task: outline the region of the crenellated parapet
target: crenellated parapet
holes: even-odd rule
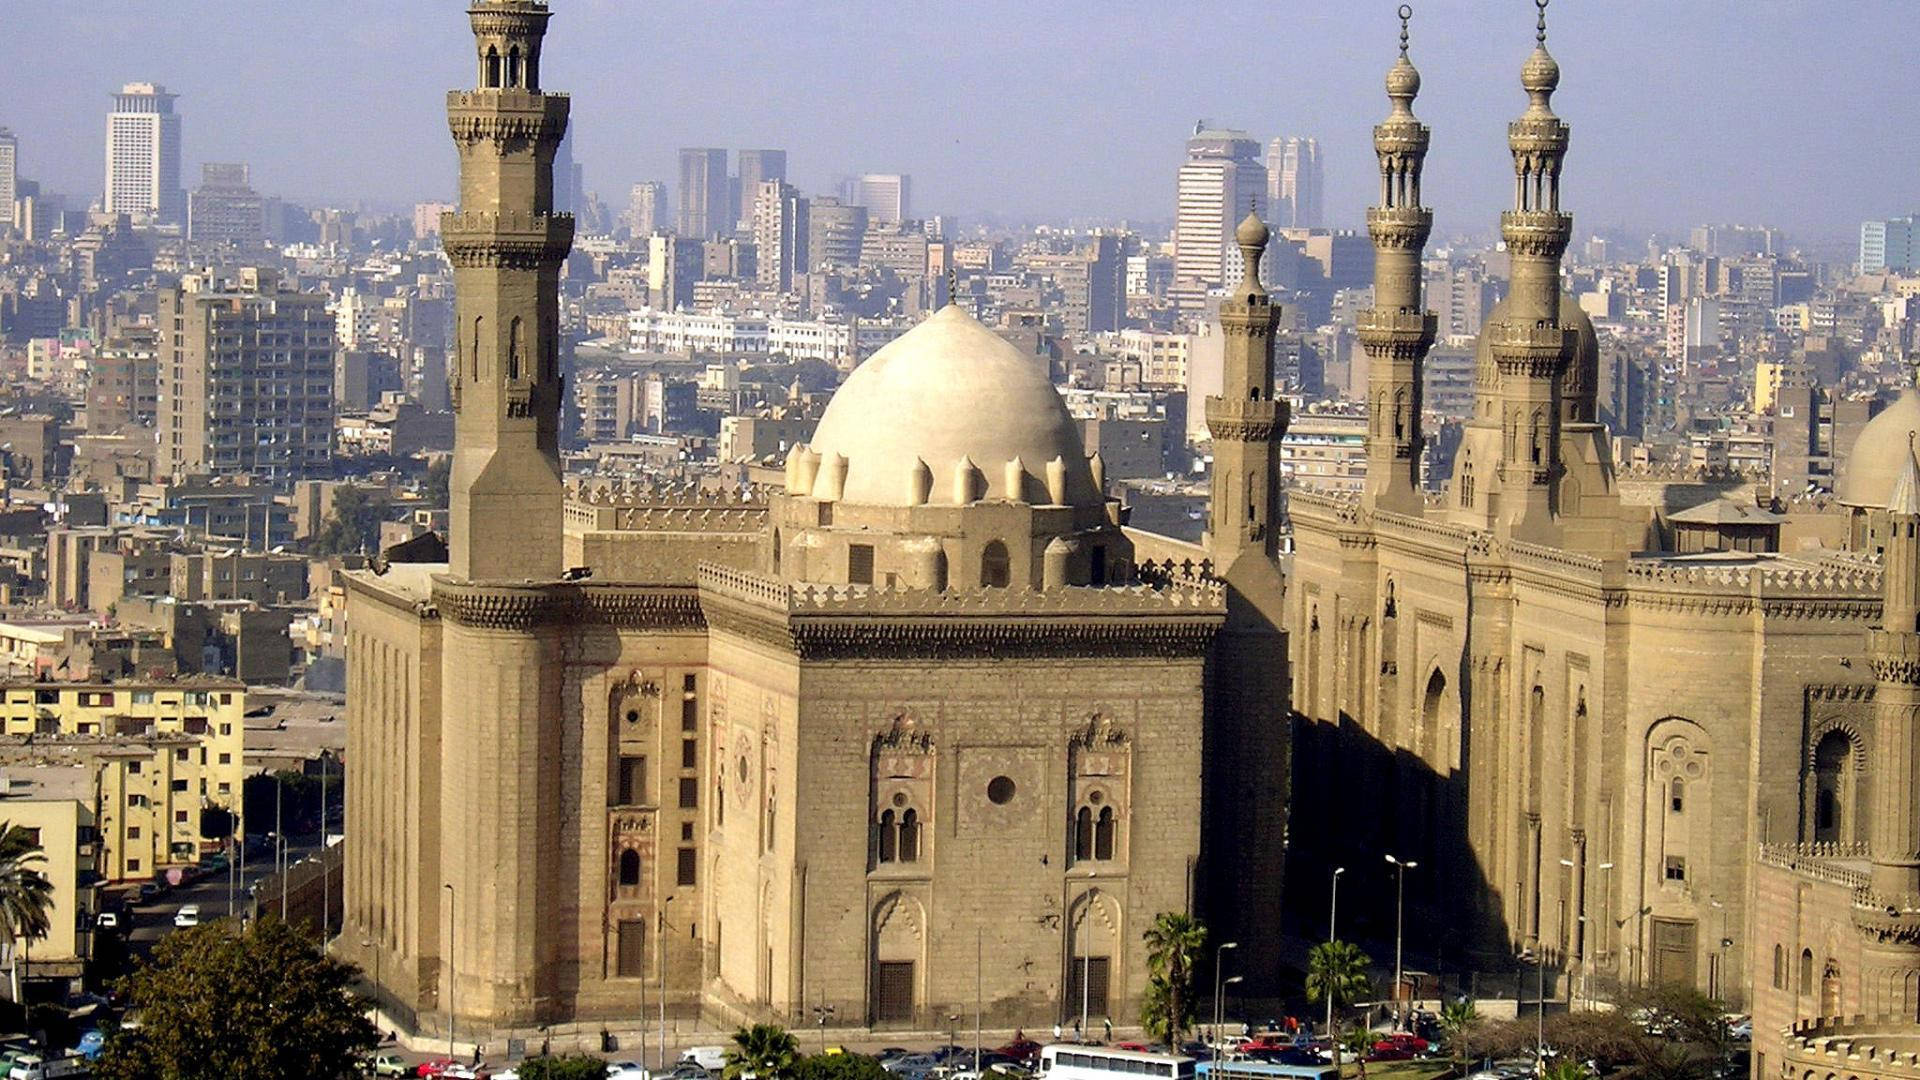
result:
[[[526,270],[556,270],[572,248],[575,226],[573,216],[561,213],[549,214],[520,211],[457,211],[442,214],[441,244],[454,268],[480,268]]]
[[[1216,440],[1256,443],[1277,442],[1283,437],[1290,418],[1290,407],[1285,400],[1272,398],[1250,399],[1211,396],[1206,400],[1205,411],[1209,433]]]
[[[1878,1080],[1883,1077],[1909,1078],[1920,1077],[1920,1036],[1916,1035],[1911,1016],[1851,1017],[1828,1017],[1799,1020],[1781,1032],[1778,1052],[1766,1055],[1779,1063],[1779,1071],[1765,1080],[1798,1080],[1805,1076],[1843,1076],[1851,1080]]]
[[[432,603],[446,623],[474,629],[525,632],[547,627],[606,626],[624,630],[699,631],[706,625],[695,590],[684,586],[651,586],[590,582],[473,583],[441,575],[433,580]]]
[[[456,90],[448,93],[447,100],[450,131],[457,147],[465,152],[484,145],[490,153],[503,154],[517,152],[533,146],[555,149],[563,137],[569,120],[570,98],[565,94],[518,91],[478,91]]]

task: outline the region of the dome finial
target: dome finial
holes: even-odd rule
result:
[[[1409,24],[1413,11],[1411,5],[1402,3],[1399,8],[1398,13],[1401,22],[1400,41],[1400,55],[1403,59],[1408,56],[1409,42]]]
[[[1544,46],[1547,34],[1546,13],[1550,0],[1534,0],[1538,11],[1536,39],[1537,44]]]

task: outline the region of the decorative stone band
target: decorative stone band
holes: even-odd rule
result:
[[[1209,396],[1205,405],[1207,425],[1212,437],[1218,440],[1249,442],[1276,442],[1284,435],[1289,419],[1289,408],[1285,400],[1265,399],[1258,400]]]
[[[1910,946],[1920,946],[1920,911],[1914,908],[1915,898],[1907,897],[1885,902],[1863,891],[1856,894],[1853,916],[1855,928],[1868,939],[1882,945],[1892,944]]]
[[[543,4],[520,2],[469,11],[471,28],[476,35],[518,37],[542,35],[551,16],[550,10]]]
[[[448,95],[448,116],[450,131],[456,143],[468,148],[484,140],[496,144],[517,143],[539,143],[556,147],[566,131],[571,99],[565,94],[539,93],[517,90],[481,90],[476,91],[451,91]]]
[[[697,631],[706,626],[696,591],[686,586],[642,586],[577,582],[473,583],[442,576],[433,579],[433,602],[445,622],[477,629],[524,631],[552,625],[600,625],[623,629],[678,630]]]
[[[1881,683],[1920,686],[1920,636],[1902,631],[1890,631],[1876,627],[1867,631],[1868,659],[1877,680]]]
[[[1281,313],[1266,294],[1260,293],[1246,299],[1230,297],[1221,304],[1220,317],[1224,337],[1246,338],[1257,332],[1271,337],[1277,328]]]
[[[1425,355],[1437,335],[1437,318],[1433,313],[1369,308],[1356,313],[1356,331],[1369,358],[1416,360]]]
[[[1555,323],[1538,324],[1502,321],[1485,324],[1482,333],[1501,375],[1540,378],[1549,378],[1560,374],[1572,352],[1574,341],[1574,332]]]
[[[1556,258],[1564,254],[1571,238],[1572,224],[1571,215],[1554,211],[1522,211],[1508,210],[1501,214],[1501,232],[1510,254],[1538,258]]]
[[[1373,130],[1374,146],[1378,155],[1385,156],[1425,155],[1430,143],[1430,129],[1424,124],[1410,118],[1389,120],[1376,125]]]
[[[1431,211],[1425,208],[1405,207],[1384,208],[1371,206],[1365,213],[1369,236],[1375,245],[1393,250],[1420,250],[1430,237],[1433,217]]]
[[[1528,116],[1509,122],[1509,146],[1517,160],[1530,156],[1536,158],[1544,154],[1564,154],[1570,142],[1570,130],[1563,120],[1551,116]]]
[[[536,270],[557,268],[571,250],[575,222],[570,214],[537,215],[518,212],[459,211],[442,214],[442,245],[454,267]]]

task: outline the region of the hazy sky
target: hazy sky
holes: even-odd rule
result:
[[[912,173],[916,213],[1168,221],[1184,136],[1200,117],[1260,136],[1313,134],[1327,153],[1328,206],[1336,224],[1354,224],[1375,191],[1369,127],[1387,111],[1380,79],[1394,56],[1397,27],[1392,0],[948,0],[555,0],[544,81],[574,95],[575,145],[590,187],[618,206],[634,180],[674,180],[679,146],[785,147],[801,188],[828,192],[838,177],[863,170]],[[1798,232],[1849,233],[1862,218],[1920,211],[1920,51],[1913,49],[1914,0],[1561,0],[1552,8],[1550,45],[1565,73],[1556,107],[1574,129],[1564,196],[1580,227],[1676,228],[1703,221],[1767,221]],[[98,195],[108,94],[127,80],[157,80],[181,95],[188,188],[203,161],[248,161],[260,190],[309,202],[406,204],[450,195],[454,167],[442,91],[473,82],[463,2],[432,0],[0,0],[0,122],[20,136],[22,173],[65,193]],[[1445,230],[1487,229],[1511,192],[1504,124],[1524,106],[1517,72],[1533,41],[1529,0],[1417,0],[1412,53],[1426,84],[1416,110],[1435,129],[1425,191]]]

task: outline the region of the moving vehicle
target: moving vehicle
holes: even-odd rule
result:
[[[1043,1047],[1040,1056],[1040,1074],[1050,1080],[1113,1080],[1144,1076],[1161,1077],[1167,1080],[1192,1080],[1196,1076],[1194,1059],[1184,1055],[1111,1049],[1070,1044],[1054,1044]]]
[[[377,1077],[403,1077],[409,1075],[412,1070],[397,1053],[383,1053],[374,1058],[371,1065],[372,1074]]]
[[[414,1075],[423,1078],[436,1078],[443,1077],[448,1069],[454,1064],[452,1059],[444,1056],[423,1062],[417,1066]]]
[[[8,1074],[8,1080],[56,1080],[89,1076],[90,1064],[84,1058],[76,1056],[66,1056],[55,1058],[44,1058],[38,1055],[26,1054],[16,1058]]]
[[[1332,1064],[1297,1064],[1250,1060],[1246,1061],[1199,1061],[1196,1071],[1201,1080],[1338,1080],[1339,1072]]]
[[[200,919],[200,909],[198,905],[189,903],[181,906],[173,918],[173,925],[177,928],[193,927],[199,925]]]
[[[718,1045],[689,1047],[681,1055],[679,1061],[696,1064],[710,1072],[718,1072],[725,1068],[726,1060],[726,1047]]]
[[[650,1072],[637,1062],[628,1061],[624,1062],[610,1063],[607,1067],[607,1075],[610,1080],[651,1080]]]

